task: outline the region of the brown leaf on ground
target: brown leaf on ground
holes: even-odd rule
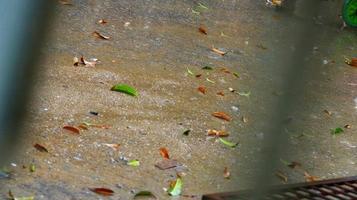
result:
[[[211,116],[213,116],[217,118],[222,119],[226,121],[231,121],[231,117],[225,113],[223,112],[215,112],[211,114],[213,115]]]
[[[93,192],[103,196],[112,196],[114,193],[114,191],[110,189],[106,188],[89,188],[89,190],[91,190]]]
[[[231,74],[229,73],[231,73],[227,68],[223,67],[219,70],[221,71],[225,73]]]
[[[207,131],[207,135],[210,136],[222,137],[226,137],[230,135],[229,134],[222,130],[218,131],[219,130],[209,129]]]
[[[229,172],[227,167],[224,168],[224,173],[223,174],[224,178],[225,178],[229,179],[231,174],[229,173],[231,172]]]
[[[221,91],[216,93],[218,94],[216,95],[225,96],[223,92]]]
[[[203,86],[199,86],[198,89],[198,91],[202,93],[202,94],[206,94],[206,87]]]
[[[78,134],[76,135],[80,134],[80,129],[76,127],[67,125],[62,128],[69,131],[73,134]]]
[[[162,170],[164,170],[176,167],[180,165],[177,160],[167,159],[165,159],[155,164],[156,167]]]
[[[104,19],[102,19],[98,20],[98,23],[101,24],[107,24],[108,22],[108,21]]]
[[[346,124],[344,127],[344,128],[349,129],[352,127],[350,124]]]
[[[196,78],[198,78],[202,76],[202,74],[199,74],[195,75]]]
[[[205,35],[207,35],[207,28],[203,25],[201,24],[199,28],[198,27],[199,32]]]
[[[160,154],[163,158],[168,159],[169,159],[169,154],[167,148],[163,147],[158,150],[160,150]]]
[[[79,66],[79,59],[76,57],[74,57],[73,60],[73,65],[75,66]]]
[[[304,177],[307,182],[314,182],[319,180],[319,178],[315,176],[310,175],[309,173],[305,171],[304,173]]]
[[[77,127],[84,130],[88,130],[88,127],[86,125],[82,124],[81,124]]]
[[[97,38],[105,40],[109,40],[111,38],[108,36],[106,36],[96,31],[94,31],[93,34],[93,36],[97,37]]]
[[[49,151],[42,145],[36,143],[34,146],[37,150],[41,152],[45,152],[48,153]]]
[[[83,56],[80,58],[81,64],[92,67],[95,67],[96,63],[97,65],[98,59],[91,59],[94,61],[89,61],[85,60]]]
[[[215,48],[212,46],[211,50],[216,53],[222,56],[223,56],[228,52],[224,52],[216,48]]]
[[[103,145],[107,146],[113,149],[114,150],[118,151],[120,146],[120,144],[114,144],[104,143]]]
[[[277,171],[275,174],[279,179],[286,183],[288,181],[288,177],[280,171]]]

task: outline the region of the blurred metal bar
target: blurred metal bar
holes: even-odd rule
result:
[[[4,163],[8,156],[13,152],[16,145],[15,141],[19,138],[19,132],[26,108],[26,103],[30,93],[31,89],[33,74],[36,70],[36,59],[41,48],[41,44],[44,40],[45,29],[49,20],[51,10],[54,0],[0,0],[0,91],[0,164]]]

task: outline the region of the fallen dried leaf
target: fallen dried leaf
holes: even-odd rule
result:
[[[207,35],[207,28],[203,25],[202,26],[202,23],[198,29],[200,33]]]
[[[233,93],[233,92],[237,91],[236,90],[230,87],[231,88],[228,88],[229,91]]]
[[[323,112],[330,116],[332,115],[332,112],[328,111],[329,110],[324,110]]]
[[[167,191],[169,195],[173,196],[177,196],[181,194],[182,190],[183,182],[181,178],[179,176],[176,180],[171,182],[168,191]]]
[[[112,144],[104,143],[103,145],[107,146],[113,149],[114,150],[118,151],[120,146],[120,144]]]
[[[216,48],[215,48],[212,46],[211,50],[216,53],[222,56],[224,56],[227,52],[222,51]]]
[[[222,119],[226,121],[231,121],[231,117],[225,113],[223,112],[215,112],[211,114],[213,115],[211,116],[213,116],[217,118]]]
[[[275,174],[276,176],[284,182],[286,183],[288,181],[288,177],[280,171],[277,171]]]
[[[230,135],[229,134],[222,130],[218,131],[219,130],[209,129],[207,131],[207,135],[210,136],[222,137],[226,137]]]
[[[229,179],[231,174],[229,173],[231,172],[229,172],[227,167],[224,168],[224,173],[223,174],[224,178],[225,178]]]
[[[227,68],[223,67],[219,70],[221,71],[225,73],[231,74],[229,73],[231,73]]]
[[[49,152],[45,147],[41,145],[36,143],[34,146],[37,150],[41,152],[45,152],[48,153]]]
[[[83,56],[80,58],[81,64],[92,67],[95,67],[96,63],[97,65],[98,59],[92,59],[92,61],[89,61],[85,60]]]
[[[85,124],[81,124],[77,127],[84,130],[88,130],[88,126],[85,125]]]
[[[243,123],[247,123],[248,122],[248,118],[244,116],[242,118]]]
[[[344,126],[344,128],[349,129],[352,127],[351,125],[347,124]]]
[[[96,31],[94,31],[93,34],[93,36],[97,37],[97,38],[105,40],[109,40],[111,38],[108,36],[106,36]]]
[[[69,126],[67,125],[62,128],[69,131],[72,133],[76,134],[80,134],[80,129],[76,127],[72,126]]]
[[[259,44],[255,46],[257,46],[257,47],[263,50],[266,50],[268,48],[262,45],[263,44]]]
[[[305,171],[304,173],[304,177],[307,182],[314,182],[319,180],[319,178],[315,176],[310,175],[309,173]]]
[[[100,24],[107,24],[108,23],[107,20],[103,19],[101,19],[97,22]]]
[[[207,81],[214,84],[216,83],[208,78],[206,78]]]
[[[198,74],[194,76],[198,78],[201,77],[202,75],[203,74]]]
[[[79,59],[76,57],[74,57],[73,60],[73,65],[75,66],[79,66]]]
[[[8,195],[10,200],[34,200],[34,196],[24,197],[15,197],[12,192],[13,191],[9,190]]]
[[[199,86],[198,89],[198,91],[202,93],[202,94],[206,94],[206,87],[203,86]]]
[[[167,148],[163,147],[158,150],[160,150],[160,154],[163,158],[168,159],[169,159],[169,154]]]
[[[163,159],[163,160],[155,164],[155,167],[160,168],[158,169],[164,170],[172,168],[179,166],[180,166],[180,165],[177,160],[169,159]]]
[[[110,189],[106,188],[89,188],[89,190],[100,195],[105,196],[112,196],[114,193],[114,191]]]
[[[220,92],[217,92],[217,95],[224,96],[224,94],[221,90]]]
[[[354,67],[357,67],[357,58],[352,58],[350,59],[346,59],[345,62],[347,64]]]
[[[158,198],[150,191],[141,191],[139,192],[134,195],[134,199],[136,199],[138,197],[152,197],[156,199]]]

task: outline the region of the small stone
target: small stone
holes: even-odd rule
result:
[[[325,59],[324,61],[323,59],[323,64],[326,65],[330,62],[329,61]]]
[[[231,109],[236,112],[239,112],[239,108],[236,106],[232,106]]]

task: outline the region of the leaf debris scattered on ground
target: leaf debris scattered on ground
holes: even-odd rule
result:
[[[107,24],[108,22],[108,21],[104,19],[102,19],[98,20],[98,23],[101,24]]]
[[[200,69],[207,70],[213,70],[213,67],[206,65]]]
[[[210,136],[221,137],[225,137],[229,136],[229,134],[222,130],[220,130],[208,129],[207,131],[207,135]]]
[[[288,177],[282,172],[281,171],[277,171],[275,174],[277,177],[285,183],[288,181]]]
[[[163,147],[162,147],[159,149],[160,153],[161,156],[166,159],[170,159],[169,153],[167,148]]]
[[[221,96],[225,96],[223,92],[221,91],[219,92],[216,93],[216,94]]]
[[[180,166],[180,164],[177,160],[173,159],[164,159],[155,164],[155,168],[156,167],[162,170],[170,169],[175,167]]]
[[[48,152],[47,148],[44,147],[44,146],[37,143],[33,146],[37,149],[37,150],[41,152],[45,152],[48,153],[49,151]]]
[[[347,59],[346,57],[345,62],[345,63],[353,67],[357,67],[357,58],[355,58]]]
[[[133,160],[131,160],[127,162],[127,165],[135,167],[138,167],[140,164],[139,160],[135,159]]]
[[[8,195],[9,196],[9,200],[34,200],[34,196],[22,197],[17,197],[13,194],[11,190],[9,190]]]
[[[239,92],[237,93],[241,96],[250,97],[251,93],[250,91],[246,92]]]
[[[201,33],[205,35],[207,35],[207,28],[203,25],[201,24],[198,29],[200,33]]]
[[[219,137],[219,141],[225,145],[229,147],[234,148],[237,146],[238,146],[239,143],[238,142],[236,143],[225,140],[223,138]]]
[[[227,114],[223,112],[213,112],[212,115],[213,116],[217,118],[222,119],[226,121],[231,121],[231,117]]]
[[[204,86],[200,86],[196,89],[203,94],[206,94],[206,87]]]
[[[97,31],[95,31],[92,33],[94,37],[105,40],[109,40],[111,38],[108,36],[106,36],[102,34]]]
[[[137,91],[134,87],[124,84],[118,84],[114,85],[111,89],[113,91],[121,92],[132,96],[138,96],[138,92]]]
[[[181,178],[182,177],[178,177],[176,180],[171,182],[170,185],[169,189],[167,191],[169,195],[173,196],[177,196],[181,194],[182,190],[183,182]]]
[[[224,170],[223,174],[224,178],[229,179],[231,174],[230,173],[227,167],[225,167]]]
[[[95,67],[98,62],[98,59],[94,58],[89,59],[92,61],[90,61],[86,60],[82,55],[80,59],[80,64],[82,64],[86,66],[93,67]]]
[[[187,73],[193,76],[194,76],[194,74],[188,67],[187,69]]]
[[[76,135],[80,134],[80,129],[76,127],[67,125],[63,126],[63,129],[67,130],[71,133],[74,134],[78,134]]]
[[[344,130],[340,127],[336,127],[335,129],[331,129],[331,134],[334,135],[338,135],[344,132]]]
[[[222,56],[224,56],[227,52],[222,51],[212,46],[211,50],[216,53]]]
[[[215,81],[213,81],[208,78],[206,78],[207,81],[213,84],[215,84]]]
[[[106,188],[89,188],[89,190],[100,195],[105,196],[112,196],[114,193],[114,191],[110,189]]]
[[[151,197],[157,199],[157,198],[151,191],[143,190],[144,191],[140,191],[134,195],[134,199],[140,197]]]
[[[118,151],[120,146],[120,144],[115,144],[103,143],[103,145],[104,145],[111,148],[116,151]]]
[[[183,135],[188,136],[191,130],[189,129],[185,131],[184,130]]]

